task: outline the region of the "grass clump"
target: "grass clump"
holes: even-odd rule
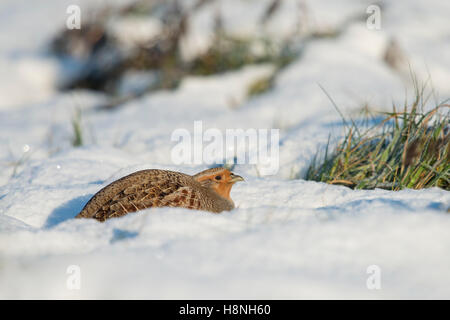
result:
[[[195,75],[209,75],[221,73],[232,70],[237,70],[247,65],[254,64],[271,63],[281,68],[293,61],[297,55],[290,47],[290,43],[277,44],[267,39],[251,38],[240,38],[225,34],[221,31],[215,33],[214,42],[208,51],[202,55],[198,56],[189,66],[189,73]],[[254,48],[259,47],[259,49]]]
[[[72,146],[77,147],[82,146],[83,144],[83,135],[81,122],[81,110],[77,109],[71,121],[73,132],[72,142]]]
[[[107,7],[95,11],[83,21],[81,29],[68,30],[64,28],[51,42],[51,51],[64,61],[69,61],[78,66],[79,71],[61,85],[61,90],[87,89],[105,92],[113,99],[104,108],[113,107],[152,91],[164,89],[176,89],[186,76],[208,76],[236,70],[248,65],[257,64],[272,64],[279,70],[294,60],[299,53],[293,47],[293,38],[280,41],[271,39],[266,36],[251,36],[241,37],[231,34],[224,30],[220,11],[215,18],[213,34],[208,50],[189,58],[183,57],[183,40],[187,36],[193,13],[208,2],[200,0],[197,5],[185,7],[179,5],[177,1],[158,1],[138,0],[119,10]],[[151,18],[160,23],[161,29],[157,35],[125,41],[124,37],[120,35],[114,27],[118,22],[137,16]],[[148,74],[155,79],[134,90],[123,90],[123,81],[127,74]]]
[[[256,80],[250,84],[247,90],[247,95],[248,97],[252,97],[263,94],[264,93],[271,89],[272,89],[274,82],[274,74],[271,75],[262,77]]]
[[[363,129],[352,121],[350,126],[344,118],[345,132],[345,137],[337,146],[334,152],[330,152],[330,143],[327,144],[323,161],[319,163],[317,154],[307,172],[306,179],[334,184],[344,185],[356,189],[368,189],[381,188],[391,190],[399,190],[405,188],[418,189],[432,187],[439,187],[450,191],[450,169],[449,104],[441,103],[428,112],[423,112],[425,102],[424,95],[424,88],[416,93],[415,102],[408,108],[406,103],[403,112],[396,112],[395,105],[393,112],[385,113],[383,119],[376,124]],[[369,119],[365,119],[367,125]]]

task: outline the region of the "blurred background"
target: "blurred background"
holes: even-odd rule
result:
[[[393,104],[403,105],[408,96],[413,96],[413,77],[432,88],[433,103],[449,97],[450,44],[449,5],[444,1],[383,1],[345,0],[341,1],[273,0],[167,0],[74,1],[51,0],[30,5],[27,1],[4,1],[0,4],[0,62],[1,162],[4,169],[0,175],[0,182],[4,184],[20,170],[25,158],[41,159],[67,148],[97,144],[116,147],[141,155],[157,147],[160,152],[145,154],[154,163],[167,164],[170,148],[169,134],[177,127],[190,128],[193,120],[207,120],[210,126],[222,128],[240,127],[292,129],[290,136],[298,137],[292,130],[303,129],[302,141],[313,135],[315,141],[310,147],[304,146],[307,157],[287,151],[281,176],[302,175],[317,143],[325,140],[337,115],[327,94],[343,111],[350,110],[355,114],[362,110],[391,110]],[[316,124],[308,129],[311,120]]]
[[[443,1],[379,1],[347,0],[343,1],[271,0],[147,0],[85,1],[50,0],[31,5],[26,1],[4,1],[0,5],[0,149],[0,185],[4,185],[35,160],[51,159],[68,151],[80,150],[79,156],[92,158],[110,152],[107,158],[117,167],[144,165],[174,167],[170,154],[175,143],[170,136],[177,127],[193,131],[193,121],[202,120],[204,128],[276,128],[281,130],[279,179],[303,178],[314,155],[330,138],[333,144],[343,136],[341,116],[356,118],[368,113],[402,108],[414,99],[416,87],[424,85],[427,104],[432,108],[450,96],[450,26],[448,22],[449,4]],[[259,175],[258,166],[244,166],[240,169],[250,175]],[[231,159],[215,159],[218,164]],[[202,166],[187,166],[198,171]]]

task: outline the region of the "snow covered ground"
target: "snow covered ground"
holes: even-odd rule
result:
[[[308,13],[307,33],[329,30],[341,30],[337,37],[310,40],[300,56],[276,77],[273,90],[247,100],[246,91],[250,83],[270,73],[272,65],[249,66],[220,75],[185,78],[176,91],[159,91],[146,95],[112,111],[99,111],[93,108],[107,99],[103,94],[84,91],[59,93],[55,85],[65,77],[63,66],[46,49],[51,38],[64,27],[67,6],[76,3],[84,10],[105,1],[48,0],[32,7],[26,1],[4,0],[0,4],[0,191],[0,298],[201,298],[205,299],[224,298],[450,298],[450,217],[446,212],[450,204],[450,193],[441,189],[390,191],[354,191],[347,188],[291,178],[303,175],[316,151],[326,143],[329,132],[336,141],[342,133],[341,120],[318,84],[325,88],[344,112],[353,114],[366,104],[378,110],[389,110],[394,100],[402,105],[406,95],[410,100],[413,92],[408,74],[408,63],[421,80],[431,78],[438,102],[450,97],[450,37],[450,3],[443,1],[386,1],[381,9],[381,30],[368,30],[365,21],[353,17],[364,16],[370,1],[284,1],[264,31],[276,38],[286,37],[297,24],[297,15]],[[173,208],[165,208],[143,211],[103,223],[72,219],[96,191],[116,179],[139,169],[160,168],[195,174],[207,165],[175,165],[171,160],[171,133],[178,128],[193,130],[195,120],[202,120],[205,128],[280,129],[280,169],[276,175],[259,177],[257,167],[250,165],[237,165],[233,170],[247,180],[233,187],[232,195],[238,209],[218,215]],[[195,15],[184,45],[186,56],[193,55],[207,47],[214,14],[220,7],[226,28],[233,33],[258,34],[257,22],[269,1],[223,1],[202,7]],[[393,37],[402,49],[404,61],[394,70],[382,59]],[[84,146],[72,147],[72,121],[76,108],[81,108]],[[79,265],[81,285],[80,290],[70,290],[68,268]],[[375,276],[367,271],[373,264],[379,268],[381,289],[371,289],[366,282]]]

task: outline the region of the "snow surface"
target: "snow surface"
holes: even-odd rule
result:
[[[381,30],[368,30],[364,21],[353,19],[364,14],[371,1],[305,1],[297,13],[298,1],[286,1],[263,29],[276,39],[290,35],[298,15],[308,15],[305,35],[324,30],[341,29],[339,37],[310,40],[299,57],[278,75],[273,90],[248,100],[245,93],[252,82],[271,73],[272,65],[251,66],[221,75],[184,78],[178,90],[150,93],[113,111],[97,111],[93,107],[107,100],[104,95],[85,91],[60,93],[55,86],[64,76],[64,67],[45,50],[51,37],[64,27],[66,6],[77,3],[84,9],[94,4],[100,6],[105,1],[74,1],[48,0],[30,7],[27,1],[3,0],[0,6],[0,127],[0,298],[204,298],[368,298],[450,298],[450,217],[446,212],[450,204],[450,193],[439,189],[391,191],[354,191],[347,188],[291,178],[303,175],[317,150],[326,143],[330,132],[334,141],[343,133],[340,118],[318,84],[325,88],[344,112],[351,114],[366,104],[378,110],[389,110],[393,101],[403,104],[406,94],[410,100],[413,93],[408,77],[390,68],[382,59],[389,41],[395,37],[419,78],[425,80],[430,76],[440,100],[450,97],[450,34],[450,3],[443,1],[395,1],[383,3]],[[233,170],[247,179],[233,187],[232,195],[238,209],[218,215],[175,208],[162,208],[143,211],[103,223],[73,219],[93,194],[112,181],[134,171],[146,168],[159,168],[192,173],[205,169],[205,165],[174,165],[171,160],[171,133],[178,128],[193,130],[195,120],[202,120],[205,128],[280,128],[280,170],[276,176],[259,177],[256,166],[238,165]],[[220,9],[225,26],[231,33],[258,34],[257,22],[269,1],[223,1],[209,3],[196,13],[183,47],[186,57],[192,57],[209,46],[214,14]],[[72,148],[72,121],[76,107],[81,109],[85,146]],[[67,267],[77,264],[81,271],[81,290],[69,290]],[[367,267],[377,264],[381,271],[381,290],[369,290]]]

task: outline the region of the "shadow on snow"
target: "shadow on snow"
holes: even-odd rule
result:
[[[50,228],[55,226],[67,220],[74,218],[82,209],[92,196],[91,193],[90,195],[86,195],[75,198],[68,201],[64,203],[52,211],[52,212],[47,219],[44,225],[44,228]]]

